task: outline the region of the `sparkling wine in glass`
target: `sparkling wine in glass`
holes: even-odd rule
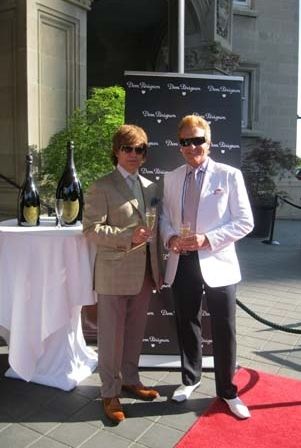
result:
[[[180,234],[181,238],[184,238],[190,235],[191,231],[191,223],[189,222],[182,222],[180,228]],[[186,255],[189,253],[186,251],[181,251],[181,255]]]
[[[55,210],[58,221],[58,226],[59,230],[61,228],[62,214],[63,214],[64,200],[61,198],[56,198],[55,203]]]
[[[146,209],[146,215],[145,213],[146,219],[146,226],[151,230],[153,230],[155,224],[156,216],[156,208],[154,207],[150,207]],[[150,237],[149,236],[148,241],[151,241],[152,237]]]

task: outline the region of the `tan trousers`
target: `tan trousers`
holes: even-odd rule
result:
[[[138,364],[142,346],[147,317],[147,313],[152,292],[153,283],[148,268],[140,294],[134,296],[98,295],[98,346],[99,372],[102,383],[101,390],[101,394],[103,398],[114,397],[120,395],[122,384],[129,384],[127,385],[139,384],[139,379]]]

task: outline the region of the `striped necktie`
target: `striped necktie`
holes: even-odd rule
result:
[[[191,222],[191,231],[195,233],[196,227],[196,219],[199,201],[202,180],[203,170],[201,169],[193,169],[187,173],[185,185],[185,194],[183,206],[183,223]]]

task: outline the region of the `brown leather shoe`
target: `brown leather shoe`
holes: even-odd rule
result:
[[[125,415],[123,411],[122,405],[117,397],[114,397],[110,398],[103,398],[103,404],[105,413],[108,418],[115,423],[119,423],[125,419]]]
[[[153,389],[146,387],[142,385],[124,385],[121,387],[125,390],[130,392],[136,396],[144,400],[152,400],[160,396],[159,392]]]

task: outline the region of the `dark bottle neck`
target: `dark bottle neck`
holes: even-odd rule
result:
[[[74,160],[74,146],[73,142],[68,142],[67,147],[67,155],[66,168],[70,168],[74,170],[75,169]]]
[[[30,156],[26,156],[26,179],[31,178],[32,178],[33,174],[32,163],[32,157]]]

